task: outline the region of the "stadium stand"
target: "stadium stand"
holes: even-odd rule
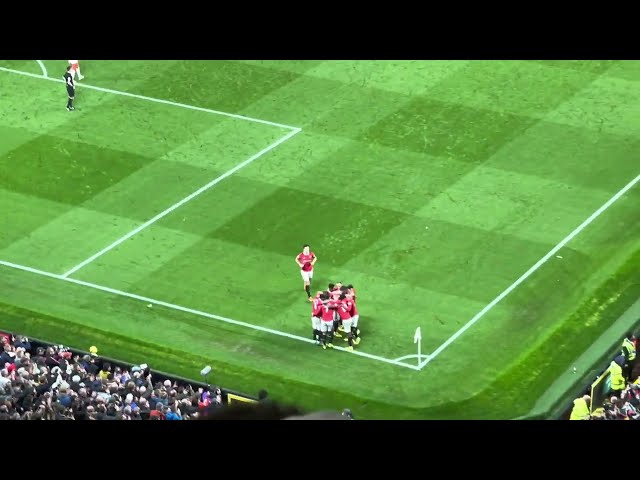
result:
[[[170,376],[161,372],[151,371],[147,365],[134,365],[98,356],[97,349],[91,348],[92,353],[79,351],[10,333],[0,333],[0,420],[191,420],[206,417],[230,402],[256,403],[256,398],[214,386]]]
[[[638,340],[634,334],[630,333],[623,340],[620,349],[604,371],[585,389],[585,393],[574,400],[571,408],[566,411],[563,417],[572,420],[640,420],[640,363],[637,358]]]
[[[217,414],[225,405],[240,404],[235,411],[248,417],[260,415],[260,411],[252,410],[249,405],[267,401],[267,392],[262,390],[257,398],[230,390],[153,371],[145,364],[135,365],[99,356],[93,347],[87,352],[45,342],[6,332],[0,332],[0,420],[189,420],[205,418],[233,418],[238,413]],[[640,362],[637,358],[638,339],[631,332],[623,341],[621,347],[606,369],[586,387],[584,393],[574,400],[562,417],[571,420],[640,420]],[[283,409],[267,412],[271,419],[280,414],[292,419],[354,419],[352,414],[347,408],[341,414],[316,412],[311,414]]]

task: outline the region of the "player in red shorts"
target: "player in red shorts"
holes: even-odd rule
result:
[[[301,274],[304,284],[304,288],[307,294],[309,301],[313,301],[310,291],[310,287],[313,276],[313,267],[317,260],[317,258],[314,253],[310,251],[310,245],[305,244],[301,253],[296,256],[296,262],[301,269]]]
[[[73,77],[77,72],[77,76],[78,80],[82,80],[84,77],[81,73],[80,71],[79,62],[78,60],[68,60],[69,64],[71,68],[70,72]]]

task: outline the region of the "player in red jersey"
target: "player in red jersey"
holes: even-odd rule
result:
[[[313,299],[312,308],[312,314],[311,319],[313,331],[313,337],[316,345],[320,345],[321,335],[321,319],[322,313],[323,301],[321,297],[322,292],[318,292],[317,296]]]
[[[348,298],[345,293],[342,293],[339,298],[339,301],[337,311],[341,321],[343,329],[348,335],[345,341],[348,341],[347,351],[353,351],[353,346],[354,344],[353,339],[354,337],[352,331],[352,319],[350,314],[352,299]]]
[[[333,348],[333,325],[335,310],[338,306],[334,301],[329,299],[329,295],[324,291],[321,296],[321,300],[323,301],[321,316],[321,341],[323,349],[329,348]]]
[[[354,339],[354,344],[357,345],[360,343],[360,330],[358,327],[359,315],[358,310],[356,305],[356,301],[355,290],[354,293],[347,293],[347,298],[351,300],[350,305],[350,312],[352,322],[351,327],[351,333]]]
[[[81,73],[80,71],[79,62],[78,60],[68,60],[69,65],[71,66],[70,73],[73,77],[77,72],[77,76],[78,80],[82,80],[84,77]]]
[[[339,302],[339,297],[341,293],[342,284],[339,281],[337,284],[329,283],[326,291],[330,299],[335,302]],[[337,310],[334,310],[334,316],[333,331],[335,336],[340,338],[343,336],[338,332],[341,327],[340,322],[340,318],[338,314]]]
[[[310,291],[310,287],[313,276],[313,267],[317,260],[317,258],[314,253],[310,251],[310,245],[305,244],[301,253],[296,256],[296,262],[301,269],[301,274],[304,284],[304,288],[307,294],[309,301],[313,301]]]
[[[339,300],[340,296],[349,292],[348,287],[339,282],[335,286],[331,293],[333,299]],[[342,319],[339,315],[337,310],[336,312],[336,320],[334,324],[335,337],[342,337],[340,332],[344,332],[346,330],[342,324]]]

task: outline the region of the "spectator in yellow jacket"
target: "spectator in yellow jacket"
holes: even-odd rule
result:
[[[585,395],[574,400],[574,405],[570,416],[570,420],[590,420],[590,408],[589,406],[591,399],[589,395]]]
[[[624,376],[622,366],[625,365],[625,357],[619,354],[611,363],[609,369],[610,373],[611,385],[611,393],[617,396],[621,396],[623,391],[626,387],[626,380]]]

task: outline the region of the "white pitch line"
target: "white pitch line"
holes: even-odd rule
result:
[[[42,76],[46,78],[48,78],[48,73],[46,67],[42,61],[40,60],[36,60],[40,67],[42,72]]]
[[[198,111],[254,122],[292,130],[299,130],[301,128],[283,124],[232,113],[205,108],[146,96],[100,87],[90,85],[83,83],[76,83],[76,87],[80,87],[113,94],[135,98],[152,102],[164,104],[183,108]],[[0,67],[0,71],[41,79],[62,83],[64,83],[63,79],[54,78],[23,71]]]
[[[288,333],[240,321],[162,301],[148,297],[130,293],[104,286],[84,281],[71,278],[26,266],[5,261],[0,261],[0,265],[71,283],[116,295],[130,298],[144,302],[156,306],[162,306],[170,309],[184,312],[255,330],[311,344],[315,342],[311,339]],[[411,365],[387,358],[374,355],[359,351],[353,351],[348,353],[378,361],[408,368],[415,370],[419,370],[418,366]],[[334,347],[335,350],[346,351],[344,347]]]
[[[414,359],[418,358],[418,355],[416,354],[410,354],[412,355],[407,355],[394,359],[399,362],[409,359]],[[420,358],[427,358],[431,356],[428,354],[422,354],[421,353]],[[419,369],[419,367],[417,367],[415,368]]]
[[[419,368],[422,369],[452,343],[503,299],[537,270],[562,248],[575,237],[629,190],[640,181],[640,174],[639,174],[574,230],[511,285],[455,333],[431,354],[425,361],[420,363]]]
[[[286,135],[234,167],[176,203],[172,205],[146,222],[136,228],[93,255],[72,268],[61,276],[68,277],[96,259],[103,255],[146,228],[209,189],[254,161],[260,157],[286,141],[302,130],[297,129],[291,131]]]

